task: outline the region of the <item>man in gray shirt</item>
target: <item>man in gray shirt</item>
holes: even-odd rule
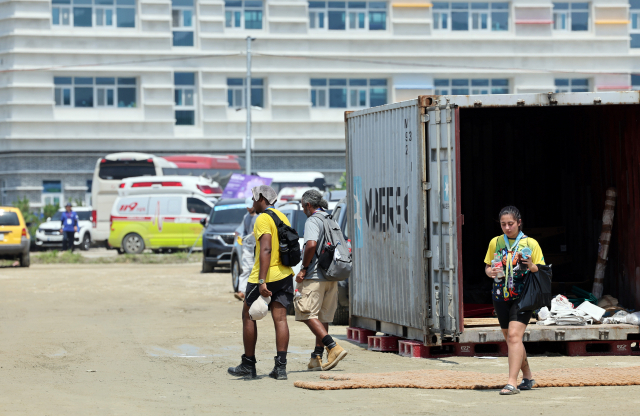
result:
[[[294,298],[294,305],[296,313],[296,320],[304,322],[316,337],[316,345],[308,366],[308,370],[329,370],[335,367],[339,361],[348,354],[328,333],[328,325],[332,322],[337,308],[338,282],[326,281],[323,272],[317,264],[318,260],[317,252],[319,247],[326,246],[323,218],[327,218],[329,214],[325,211],[328,206],[327,201],[322,198],[322,194],[316,190],[309,190],[302,195],[301,202],[303,211],[308,218],[305,224],[303,257],[302,262],[302,268],[296,277],[296,289],[298,293]],[[327,363],[322,363],[324,346],[327,350]]]
[[[251,273],[254,263],[254,250],[256,245],[256,241],[253,232],[254,225],[257,218],[255,210],[253,207],[253,199],[249,197],[245,200],[247,211],[243,219],[242,228],[243,232],[242,239],[242,261],[241,268],[242,272],[239,277],[238,290],[234,295],[236,299],[243,301],[245,297],[245,293],[250,273]]]

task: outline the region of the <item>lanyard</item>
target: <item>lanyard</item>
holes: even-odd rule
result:
[[[524,232],[520,231],[512,247],[510,247],[508,238],[506,234],[503,235],[505,242],[507,250],[507,274],[509,278],[509,284],[512,285],[513,283],[513,276],[514,272],[513,267],[513,261],[512,263],[514,253],[518,248],[519,243],[522,238],[525,237]]]

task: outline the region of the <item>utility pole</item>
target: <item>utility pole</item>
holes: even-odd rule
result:
[[[247,65],[246,82],[245,86],[246,90],[245,98],[246,118],[246,135],[245,158],[246,174],[250,176],[252,172],[251,153],[251,88],[251,42],[256,39],[249,36],[246,38],[247,44]]]

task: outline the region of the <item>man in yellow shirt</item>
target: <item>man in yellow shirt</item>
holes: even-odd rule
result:
[[[286,316],[287,307],[293,300],[293,271],[290,267],[283,265],[280,258],[278,233],[274,220],[264,211],[271,210],[287,225],[291,226],[286,216],[277,210],[273,206],[277,199],[277,193],[270,186],[262,185],[252,189],[254,208],[259,215],[255,222],[253,231],[256,239],[255,262],[248,281],[242,315],[243,325],[243,341],[245,352],[242,356],[242,361],[239,366],[229,368],[228,372],[233,376],[257,378],[256,367],[255,348],[257,340],[257,326],[255,321],[251,320],[249,310],[252,304],[262,296],[271,299],[269,306],[275,327],[277,355],[275,359],[275,366],[269,376],[278,380],[287,380],[286,360],[289,338],[289,331]]]

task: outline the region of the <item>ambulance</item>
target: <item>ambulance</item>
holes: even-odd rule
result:
[[[140,254],[147,248],[155,252],[167,249],[183,249],[202,246],[201,236],[203,228],[202,223],[210,214],[213,206],[210,189],[214,184],[208,179],[200,177],[170,176],[160,176],[156,177],[141,177],[124,179],[118,189],[119,196],[116,200],[111,211],[109,244],[123,253]]]

